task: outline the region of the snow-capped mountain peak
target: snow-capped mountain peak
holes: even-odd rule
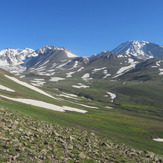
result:
[[[28,55],[32,56],[35,55],[34,52],[34,50],[29,48],[22,49],[18,49],[8,48],[6,49],[5,49],[1,51],[0,52],[0,56],[1,66],[4,65],[18,65],[23,63],[23,59],[24,61]]]
[[[66,55],[67,53],[68,58],[71,58],[78,57],[70,51],[71,50],[65,49]]]
[[[66,48],[62,47],[48,46],[47,45],[43,47],[37,50],[36,49],[36,53],[41,54],[52,52],[57,51],[55,50],[60,51],[64,51],[67,55],[68,58],[72,58],[77,57],[76,55],[71,52],[71,51]]]
[[[163,47],[162,47],[159,45],[145,41],[128,41],[124,43],[123,43],[116,48],[112,50],[113,53],[118,54],[123,54],[132,55],[140,59],[146,60],[147,59],[155,57],[155,58],[162,57],[163,57]]]
[[[35,51],[35,50],[28,48],[23,49],[19,49],[7,48],[0,51],[0,67],[3,68],[5,67],[3,66],[14,66],[22,64],[27,64],[25,63],[29,62],[32,57],[37,57],[39,55],[46,54],[50,54],[58,51],[59,52],[63,52],[67,58],[71,58],[78,57],[69,50],[63,47],[47,46],[47,45],[43,47]]]
[[[130,54],[137,57],[141,59],[143,58],[144,59],[153,58],[153,56],[149,54],[146,54],[146,48],[144,48],[148,43],[149,45],[149,42],[143,41],[130,41],[130,45],[131,47],[130,48],[126,50],[126,54],[130,55],[128,54]]]

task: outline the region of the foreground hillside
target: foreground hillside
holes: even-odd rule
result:
[[[70,90],[72,94],[66,89],[70,89],[71,81],[66,83],[61,82],[55,83],[55,88],[53,85],[46,87],[35,87],[21,79],[17,78],[13,75],[2,70],[0,70],[0,107],[3,107],[18,111],[25,114],[41,120],[46,121],[52,124],[58,124],[67,127],[73,127],[95,133],[100,136],[104,137],[107,139],[111,140],[131,146],[136,149],[150,151],[163,156],[163,149],[162,142],[153,141],[155,139],[163,137],[163,125],[162,112],[161,87],[158,87],[158,91],[154,94],[157,99],[158,97],[158,106],[148,105],[148,101],[143,105],[137,104],[138,98],[134,98],[136,103],[132,103],[130,97],[129,99],[125,96],[121,96],[120,93],[125,94],[123,90],[118,93],[118,86],[121,81],[107,82],[101,84],[97,82],[93,84],[95,88],[83,88]],[[137,89],[139,85],[135,85],[132,81],[125,84],[121,84],[124,89],[131,93],[134,92],[134,97],[136,92],[131,88]],[[143,91],[147,90],[149,95],[152,90],[154,85],[153,84]],[[117,96],[113,99],[109,98],[110,94],[113,96],[115,92]],[[140,88],[144,88],[144,84],[147,86],[147,83],[140,83],[143,84]],[[103,96],[107,93],[109,93],[106,98]],[[101,90],[98,85],[99,84],[101,85]]]
[[[139,151],[125,145],[115,143],[105,139],[105,140],[98,137],[93,133],[89,133],[85,131],[81,131],[71,127],[61,127],[57,125],[53,125],[49,123],[35,119],[31,117],[9,109],[0,107],[0,129],[1,127],[0,136],[0,162],[37,162],[41,161],[46,162],[67,162],[72,161],[79,162],[92,160],[92,162],[96,160],[102,162],[162,162],[161,158],[158,158],[154,153],[145,151]]]

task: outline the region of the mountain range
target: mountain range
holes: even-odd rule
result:
[[[50,123],[82,129],[92,132],[108,139],[111,139],[143,151],[139,151],[139,155],[155,159],[152,153],[148,157],[146,150],[151,151],[157,154],[163,154],[162,149],[163,125],[163,100],[162,96],[163,92],[163,46],[148,42],[142,41],[129,41],[122,44],[116,48],[110,51],[105,51],[98,54],[87,57],[79,57],[66,48],[62,47],[49,46],[45,46],[37,50],[29,49],[5,49],[0,52],[0,87],[0,107],[18,111],[33,117]],[[121,149],[129,158],[135,156],[135,151],[131,152]],[[60,144],[61,136],[59,135],[57,140],[59,149],[64,143]],[[66,139],[68,144],[74,140],[73,135],[70,139]],[[71,153],[79,154],[71,147]],[[116,146],[119,151],[120,146],[116,143],[112,146]],[[79,139],[79,145],[86,146]],[[9,125],[6,131],[8,132],[12,126]],[[33,147],[32,137],[29,142]],[[30,130],[33,131],[33,126],[29,126]],[[3,133],[0,132],[0,137],[3,138]],[[8,147],[1,145],[7,151]],[[24,142],[21,136],[17,135],[20,139]],[[108,155],[109,159],[113,157],[113,155]],[[100,146],[106,146],[103,142]],[[17,148],[11,148],[17,152]],[[21,129],[19,125],[20,133],[22,135]],[[12,131],[17,131],[14,127]],[[67,152],[67,147],[63,147]],[[120,158],[115,155],[115,159]],[[56,151],[51,152],[56,154]]]
[[[153,71],[157,72],[158,76],[163,74],[162,68],[162,62],[161,58],[163,58],[163,46],[152,43],[145,41],[128,41],[123,43],[111,51],[106,51],[99,54],[93,55],[89,57],[79,57],[74,54],[69,50],[63,47],[45,46],[39,49],[35,50],[27,48],[25,49],[10,49],[10,48],[0,51],[0,67],[17,75],[20,75],[24,73],[33,73],[39,75],[52,76],[50,77],[56,76],[56,74],[65,78],[67,76],[69,77],[79,75],[81,77],[87,73],[87,78],[101,78],[106,79],[115,78],[120,76],[132,70],[143,70],[139,68],[142,66],[147,66],[150,70],[150,72]],[[150,67],[145,63],[150,63]],[[47,73],[51,71],[53,73]]]

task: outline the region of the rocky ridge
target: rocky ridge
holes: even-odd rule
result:
[[[16,111],[5,108],[0,108],[0,162],[38,162],[67,162],[71,161],[76,162],[86,161],[103,162],[156,162],[161,163],[163,160],[157,157],[154,153],[145,151],[139,151],[125,145],[113,142],[100,138],[93,133],[90,133],[73,128],[63,127],[38,120],[26,115],[20,113]]]

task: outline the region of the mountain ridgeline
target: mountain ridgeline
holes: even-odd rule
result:
[[[24,49],[5,49],[0,52],[0,67],[18,75],[20,75],[25,72],[33,72],[38,75],[44,74],[48,71],[56,70],[54,71],[62,76],[64,75],[66,78],[66,74],[69,73],[82,77],[84,74],[88,73],[90,78],[101,78],[105,79],[116,78],[130,72],[130,70],[135,71],[141,70],[141,65],[145,66],[147,60],[151,60],[151,65],[146,65],[152,73],[154,68],[156,73],[157,71],[157,75],[162,75],[162,62],[161,58],[163,58],[163,46],[148,42],[144,41],[129,41],[124,43],[123,43],[116,48],[111,51],[102,52],[102,53],[88,57],[79,57],[74,54],[69,50],[65,48],[61,47],[61,48],[53,46],[45,46],[37,50],[33,50],[28,48]],[[72,68],[76,70],[76,72],[71,72]],[[98,72],[98,74],[95,73]]]

